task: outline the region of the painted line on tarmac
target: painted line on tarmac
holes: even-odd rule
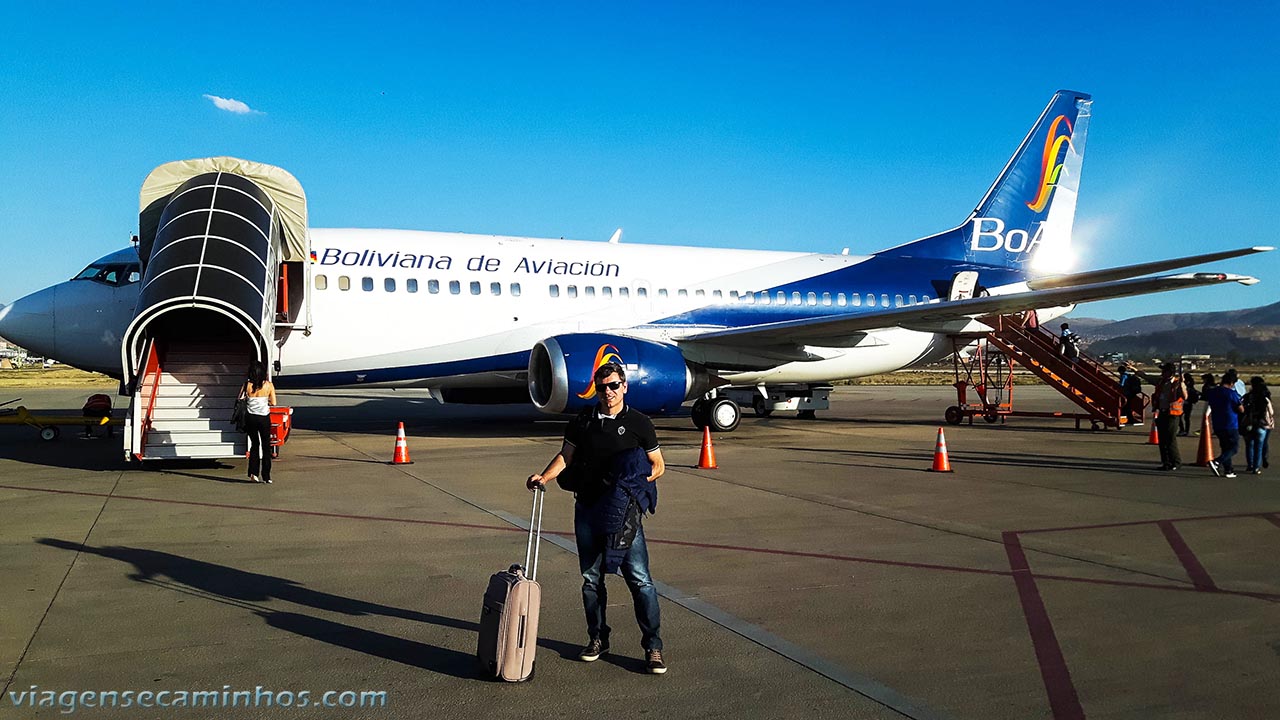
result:
[[[1170,521],[1161,521],[1156,523],[1164,535],[1174,553],[1183,566],[1188,576],[1197,590],[1206,591],[1214,591],[1219,590],[1209,574],[1185,540]]]
[[[946,720],[944,716],[922,706],[872,678],[846,670],[808,650],[783,639],[754,624],[748,622],[674,587],[655,580],[653,583],[660,596],[777,654],[913,720]],[[528,533],[529,529],[528,521],[502,511],[480,508]],[[576,556],[576,542],[557,534],[546,536],[547,541]]]

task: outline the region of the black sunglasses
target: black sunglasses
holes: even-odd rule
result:
[[[617,391],[624,383],[624,381],[615,381],[607,383],[597,383],[596,387],[598,391],[602,392],[606,389]]]

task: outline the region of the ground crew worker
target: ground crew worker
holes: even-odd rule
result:
[[[1158,469],[1164,471],[1177,470],[1181,464],[1180,454],[1176,443],[1176,436],[1187,396],[1181,377],[1177,374],[1175,364],[1170,361],[1161,365],[1161,377],[1156,381],[1153,399],[1157,415],[1155,420],[1157,431],[1161,460],[1161,465]]]

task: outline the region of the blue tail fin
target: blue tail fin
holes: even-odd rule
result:
[[[1071,233],[1092,100],[1087,94],[1063,90],[1056,93],[987,193],[962,226],[887,250],[876,255],[956,260],[985,266],[1015,269],[1030,275],[1062,271],[1070,259]]]

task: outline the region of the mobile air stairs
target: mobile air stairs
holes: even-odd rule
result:
[[[1022,315],[1007,315],[980,319],[993,330],[978,339],[978,345],[972,359],[963,359],[957,351],[955,363],[958,404],[947,409],[945,419],[952,424],[958,424],[966,417],[980,416],[992,424],[1006,416],[1064,417],[1075,419],[1077,430],[1082,421],[1090,421],[1092,429],[1119,428],[1128,423],[1125,409],[1125,398],[1116,375],[1106,369],[1096,360],[1082,353],[1074,361],[1063,356],[1060,338],[1049,330],[1027,322]],[[1012,367],[1015,363],[1024,367],[1082,409],[1083,413],[1013,411],[1013,382]],[[1133,413],[1141,421],[1146,397],[1141,395]],[[953,338],[958,345],[972,343],[972,337]],[[970,402],[968,396],[970,388],[977,392],[978,402]]]
[[[310,333],[310,270],[305,198],[301,186],[289,173],[271,166],[225,157],[167,163],[152,171],[141,189],[139,255],[143,263],[143,280],[135,313],[122,342],[123,393],[130,396],[124,448],[127,460],[242,458],[247,450],[245,436],[232,425],[231,414],[251,361],[263,364],[269,377],[280,371],[280,351],[294,330]]]

